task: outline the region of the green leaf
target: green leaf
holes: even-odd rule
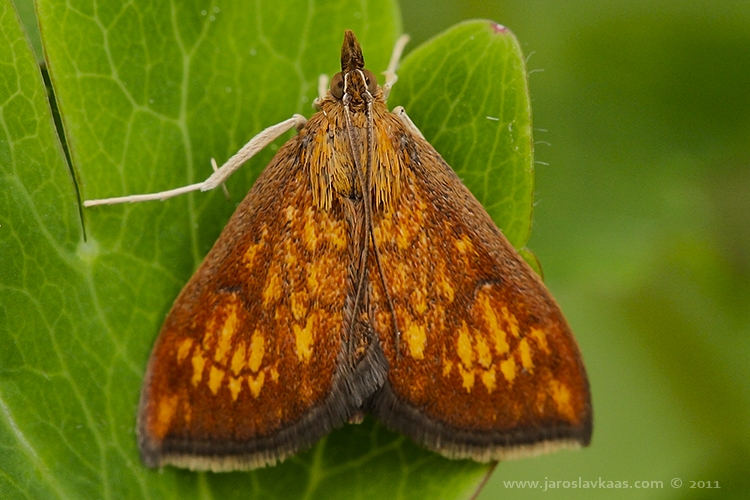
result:
[[[90,368],[88,356],[71,356],[89,349],[80,333],[86,322],[79,321],[92,306],[89,293],[79,297],[77,291],[85,286],[82,278],[84,269],[76,255],[77,246],[82,237],[74,185],[57,139],[39,69],[12,5],[6,0],[0,3],[0,344],[0,498],[61,496],[72,490],[85,494],[94,492],[77,472],[91,468],[89,458],[70,451],[66,443],[90,440],[100,431],[85,402],[97,379],[87,376],[76,382],[74,375]],[[63,475],[70,478],[67,485],[60,482]]]
[[[251,472],[221,474],[195,473],[169,467],[153,472],[139,462],[134,433],[136,405],[146,361],[162,321],[176,295],[212,245],[235,206],[273,154],[275,145],[249,162],[227,183],[234,202],[228,203],[221,193],[195,193],[167,201],[83,210],[87,239],[83,239],[75,184],[57,139],[43,84],[32,53],[8,0],[3,0],[1,16],[0,79],[0,176],[0,417],[0,497],[180,498],[201,496],[283,498],[461,498],[471,493],[488,470],[487,465],[443,459],[369,420],[337,430],[314,447],[277,466]],[[299,112],[309,116],[319,73],[335,73],[344,28],[356,31],[371,69],[385,68],[400,26],[393,2],[286,2],[283,10],[273,3],[217,7],[209,2],[97,2],[47,0],[37,4],[47,61],[82,199],[158,191],[202,180],[211,173],[209,159],[224,160],[261,129]],[[486,59],[498,76],[482,83],[487,102],[525,81],[522,59],[512,36],[483,21],[456,28],[484,40]],[[449,102],[453,86],[436,77],[433,84],[408,85],[410,80],[435,70],[419,59],[436,41],[413,53],[404,64],[393,100],[415,106],[408,111],[430,141],[434,133],[419,102]],[[502,159],[500,140],[479,141],[469,148],[466,161],[459,161],[438,147],[467,178],[488,179],[523,162]],[[511,195],[490,183],[478,184],[496,219],[506,217],[514,228],[530,214],[530,179],[525,197],[515,174],[501,174],[513,179]],[[442,127],[484,134],[481,124],[459,125],[463,100],[476,97],[467,85]],[[516,140],[527,117],[514,120],[507,108],[488,105]],[[524,217],[502,208],[505,199],[528,205]],[[468,70],[476,57],[467,51],[455,55]],[[462,82],[459,69],[450,70],[452,82]]]

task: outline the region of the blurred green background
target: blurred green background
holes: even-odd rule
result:
[[[412,35],[411,48],[458,21],[481,16],[506,25],[517,35],[528,58],[536,143],[537,181],[534,229],[529,246],[543,262],[547,284],[564,309],[580,343],[591,379],[595,414],[594,441],[589,449],[500,464],[480,498],[747,498],[750,493],[750,1],[718,1],[537,0],[517,2],[495,0],[439,1],[402,0],[404,31]],[[544,489],[544,481],[579,480],[627,481],[630,489]],[[540,489],[510,487],[507,481],[541,481]],[[32,14],[29,0],[16,0],[21,13]],[[635,481],[662,481],[648,489],[635,489]],[[671,487],[674,478],[681,479],[681,488]],[[714,488],[690,488],[708,483]]]
[[[547,283],[565,311],[580,344],[591,379],[595,418],[593,442],[589,449],[500,464],[481,498],[750,498],[750,1],[529,0],[520,2],[498,0],[440,1],[402,0],[404,30],[418,43],[462,19],[486,17],[508,26],[517,36],[528,58],[536,144],[536,203],[533,233],[529,245],[542,262]],[[629,481],[630,490],[557,490],[509,489],[504,480],[578,480]],[[719,489],[690,488],[690,481],[718,481]],[[662,488],[634,489],[637,480],[662,481]],[[674,477],[683,480],[680,489],[670,486]]]

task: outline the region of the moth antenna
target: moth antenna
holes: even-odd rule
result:
[[[353,160],[362,192],[365,215],[365,231],[363,235],[363,246],[359,266],[358,277],[358,281],[354,303],[352,311],[352,320],[349,326],[349,331],[350,339],[353,331],[357,313],[361,301],[367,269],[368,254],[369,246],[367,242],[367,228],[371,219],[371,206],[368,192],[365,187],[370,184],[365,181],[357,152],[353,135],[353,128],[350,115],[348,93],[344,98],[344,112],[348,137]]]
[[[383,73],[385,75],[386,79],[384,86],[382,87],[385,100],[388,97],[391,89],[398,79],[396,72],[398,66],[404,49],[410,39],[409,35],[405,34],[399,37],[394,46],[390,61],[388,67]]]
[[[215,188],[223,182],[246,161],[256,154],[282,135],[293,128],[300,130],[307,122],[306,118],[298,114],[294,114],[291,118],[265,129],[252,138],[248,143],[230,158],[213,174],[208,179],[202,183],[201,191],[207,191]]]
[[[130,203],[146,201],[160,201],[183,194],[195,191],[200,190],[203,183],[197,183],[182,187],[157,193],[133,195],[103,199],[87,200],[83,201],[83,206],[87,208],[102,205],[110,205],[124,203]]]
[[[318,96],[314,99],[312,104],[313,108],[319,111],[321,110],[320,103],[326,97],[328,89],[329,81],[329,76],[326,74],[320,74],[318,80]]]
[[[389,288],[382,269],[380,255],[375,238],[372,217],[372,201],[371,194],[372,170],[375,146],[374,141],[374,126],[372,112],[372,99],[368,100],[367,134],[368,152],[365,179],[367,186],[367,201],[365,201],[365,211],[366,215],[365,219],[366,229],[373,246],[373,252],[375,257],[376,265],[390,311],[394,330],[394,342],[396,355],[400,357],[400,332],[395,310]],[[369,203],[369,220],[367,216],[368,211],[367,206]],[[369,242],[366,242],[366,246],[369,246]]]

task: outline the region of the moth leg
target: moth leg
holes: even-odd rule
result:
[[[194,191],[207,191],[222,185],[232,173],[238,169],[242,164],[276,139],[293,128],[301,129],[307,121],[303,116],[297,114],[282,122],[267,128],[254,137],[205,181],[174,189],[156,193],[126,196],[113,198],[83,201],[84,207],[145,201],[162,200]]]
[[[413,133],[424,139],[423,135],[407,114],[405,110],[402,106],[398,106],[392,110],[392,114],[394,114],[409,131]]]
[[[230,195],[226,186],[226,184],[222,184],[221,186],[227,201],[231,201]],[[214,158],[211,158],[211,165],[214,172],[218,172],[218,166]]]
[[[329,77],[325,74],[320,74],[318,81],[318,97],[314,100],[312,104],[314,109],[321,111],[320,102],[326,97],[328,89],[329,81]]]
[[[408,35],[404,34],[396,41],[388,67],[383,73],[386,77],[386,81],[382,88],[384,94],[384,98],[387,99],[391,89],[398,79],[396,72],[399,63],[404,49],[410,38]]]

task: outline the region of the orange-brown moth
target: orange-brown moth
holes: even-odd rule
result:
[[[316,101],[318,111],[307,121],[298,115],[261,133],[205,182],[162,193],[86,202],[86,206],[147,199],[161,199],[188,191],[216,187],[245,160],[287,130],[297,126],[299,133],[281,148],[235,212],[210,253],[177,298],[153,348],[142,391],[137,418],[138,443],[144,463],[151,467],[170,465],[218,471],[254,468],[274,463],[308,447],[334,428],[370,412],[384,425],[447,457],[491,461],[590,443],[592,415],[588,382],[577,344],[558,305],[537,276],[496,227],[484,209],[399,107],[390,112],[385,102],[394,74],[382,88],[364,65],[363,53],[353,33],[347,30],[341,52],[341,72],[335,75],[327,92]]]

